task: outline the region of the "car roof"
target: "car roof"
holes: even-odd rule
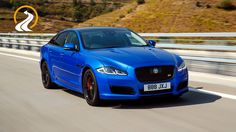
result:
[[[107,29],[120,30],[129,30],[127,28],[123,28],[113,27],[82,27],[80,28],[73,28],[62,30],[65,31],[87,31],[92,30],[103,29]]]

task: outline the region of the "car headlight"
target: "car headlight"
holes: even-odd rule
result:
[[[186,69],[187,67],[185,64],[184,60],[179,67],[178,65],[178,71],[180,72]]]
[[[120,70],[113,67],[100,67],[102,68],[98,68],[97,71],[101,73],[106,74],[117,75],[124,76],[129,75],[125,72]]]

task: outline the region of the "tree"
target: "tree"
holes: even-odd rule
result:
[[[96,5],[95,1],[94,0],[90,0],[90,5],[92,6]]]
[[[235,5],[234,6],[231,0],[221,0],[217,7],[222,9],[229,10],[234,10],[236,8]]]
[[[73,6],[78,6],[82,5],[82,1],[80,0],[73,0]]]

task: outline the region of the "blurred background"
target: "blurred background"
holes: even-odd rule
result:
[[[232,32],[236,30],[236,0],[0,0],[0,19],[1,23],[0,28],[1,32],[15,32],[13,18],[14,10],[22,5],[30,5],[38,11],[40,18],[40,20],[37,26],[34,30],[34,32],[49,33],[54,33],[66,28],[88,26],[107,26],[126,27],[138,32],[150,32],[154,33],[159,32]],[[23,13],[16,17],[23,20],[26,17]]]

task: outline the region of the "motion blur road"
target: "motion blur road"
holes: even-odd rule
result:
[[[0,101],[0,132],[65,132],[74,131],[81,132],[85,131],[92,132],[98,131],[105,132],[105,131],[112,132],[128,132],[137,131],[169,132],[173,131],[178,132],[235,132],[236,128],[236,101],[234,98],[236,94],[236,88],[229,85],[220,85],[212,83],[211,84],[193,81],[189,82],[192,89],[189,93],[185,94],[181,99],[174,101],[159,98],[155,99],[121,102],[109,102],[100,107],[93,107],[89,106],[80,94],[67,90],[63,89],[48,90],[43,88],[41,81],[39,65],[37,56],[32,56],[29,54],[5,53],[0,51]],[[233,96],[221,96],[217,94],[213,94],[206,92],[202,92],[196,89],[211,91]],[[224,78],[226,84],[228,79]]]

